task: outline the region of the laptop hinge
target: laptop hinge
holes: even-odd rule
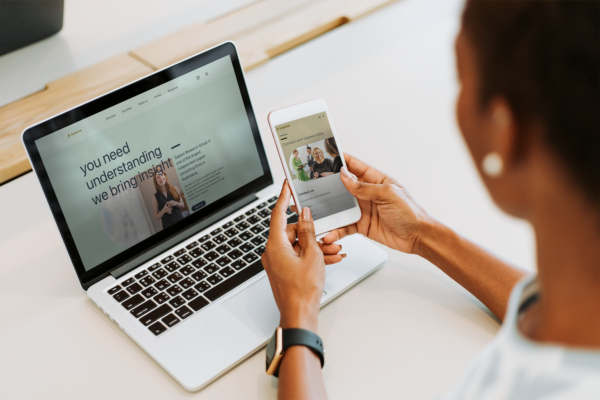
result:
[[[174,246],[221,220],[258,199],[257,195],[254,194],[247,196],[190,227],[179,233],[169,238],[140,255],[113,269],[110,273],[115,279],[117,279],[143,264],[149,260],[167,251]]]

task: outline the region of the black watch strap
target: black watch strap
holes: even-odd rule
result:
[[[285,353],[285,350],[292,346],[299,345],[307,347],[319,356],[322,369],[324,365],[324,350],[323,343],[320,337],[312,331],[296,328],[290,328],[288,329],[283,329],[282,334],[282,349]],[[278,376],[279,366],[273,376]]]

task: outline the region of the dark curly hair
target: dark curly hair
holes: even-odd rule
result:
[[[535,0],[468,0],[462,16],[463,31],[474,48],[480,76],[480,104],[485,107],[494,96],[502,96],[508,101],[518,122],[523,125],[540,123],[547,146],[562,161],[570,175],[591,201],[600,205],[600,1],[552,0],[539,1]]]

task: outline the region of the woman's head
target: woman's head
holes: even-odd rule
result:
[[[313,155],[315,159],[319,164],[323,162],[324,161],[324,157],[323,153],[321,149],[317,147],[315,147],[313,151]]]
[[[175,201],[179,201],[180,197],[177,191],[169,182],[167,174],[165,171],[158,169],[153,176],[153,180],[156,191],[160,193],[165,189],[169,193],[172,195]]]
[[[496,202],[507,211],[517,216],[526,216],[526,193],[533,183],[535,172],[539,176],[562,175],[593,204],[600,204],[600,128],[599,124],[600,96],[600,37],[599,18],[600,2],[542,1],[529,0],[515,1],[484,1],[468,0],[463,15],[461,31],[456,42],[457,62],[461,88],[457,103],[458,122],[473,157],[480,170],[487,155],[497,153],[503,162],[502,173],[496,177],[483,173],[484,180]]]
[[[294,157],[295,157],[297,158],[299,154],[298,150],[296,148],[293,152]]]
[[[325,150],[333,157],[339,156],[339,150],[338,150],[336,142],[334,138],[329,138],[324,141],[325,146]]]

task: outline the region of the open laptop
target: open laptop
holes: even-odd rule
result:
[[[270,215],[280,188],[275,187],[235,45],[226,42],[28,128],[22,133],[22,139],[82,287],[92,302],[183,386],[190,391],[198,390],[266,344],[279,322],[279,314],[260,258],[269,234]],[[321,304],[327,303],[384,264],[387,254],[364,238],[356,235],[343,240],[348,257],[341,263],[327,267],[327,280]],[[297,216],[288,209],[289,223],[296,222]]]

